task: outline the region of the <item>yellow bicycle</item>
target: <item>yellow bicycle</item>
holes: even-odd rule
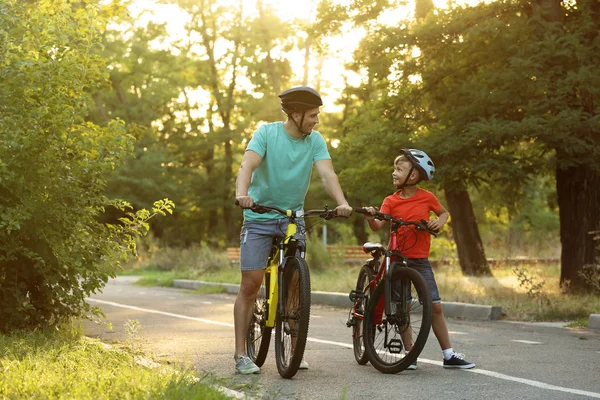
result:
[[[304,354],[308,334],[311,300],[311,287],[309,270],[305,258],[305,242],[296,238],[298,227],[297,220],[312,215],[317,215],[326,220],[336,217],[335,210],[311,210],[303,211],[283,210],[279,208],[255,204],[251,209],[254,213],[277,212],[289,220],[285,236],[274,236],[272,249],[269,256],[264,278],[256,299],[252,319],[246,338],[246,348],[248,356],[260,367],[265,361],[268,351],[273,327],[275,327],[275,349],[277,368],[280,375],[285,378],[291,378],[297,373]]]

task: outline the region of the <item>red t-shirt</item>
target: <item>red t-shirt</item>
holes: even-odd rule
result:
[[[426,221],[430,221],[430,212],[436,213],[440,210],[441,205],[433,193],[418,187],[416,194],[409,198],[402,198],[398,195],[403,191],[399,190],[392,195],[385,198],[381,207],[380,212],[392,215],[396,220],[400,218],[405,221],[417,222],[422,219]],[[399,229],[398,234],[398,238],[399,250],[408,258],[428,258],[429,254],[431,239],[431,235],[425,231],[419,230],[413,227],[404,226]]]

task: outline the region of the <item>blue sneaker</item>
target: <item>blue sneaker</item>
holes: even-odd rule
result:
[[[443,363],[443,367],[447,369],[469,369],[475,367],[475,364],[469,362],[464,359],[464,354],[457,353],[453,353],[449,360],[444,359]]]

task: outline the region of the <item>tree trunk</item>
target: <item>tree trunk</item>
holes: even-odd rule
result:
[[[303,87],[308,85],[309,72],[310,52],[310,51],[312,43],[312,39],[310,35],[311,34],[306,38],[305,45],[304,66],[304,70],[302,83]]]
[[[234,180],[232,169],[233,169],[233,150],[230,141],[225,142],[225,164],[224,179],[226,183],[224,198],[228,200],[231,199],[235,199],[234,189],[235,185],[230,185],[229,182],[233,182]],[[226,226],[227,242],[231,244],[239,241],[239,231],[233,221],[233,201],[228,201],[223,208],[223,218]]]
[[[561,272],[560,283],[564,290],[570,293],[576,293],[589,292],[592,288],[587,285],[580,273],[584,265],[594,263],[596,250],[592,232],[600,230],[600,175],[585,164],[566,168],[557,168],[556,178],[560,223],[560,232],[562,248],[561,253]]]
[[[446,187],[445,192],[449,210],[451,217],[451,224],[453,236],[456,243],[460,266],[464,275],[469,276],[493,276],[487,261],[469,195],[466,190],[457,190]]]
[[[281,92],[280,81],[279,75],[276,70],[270,51],[272,46],[271,39],[263,18],[264,15],[263,4],[262,0],[257,1],[257,7],[259,11],[259,20],[262,36],[263,34],[264,44],[263,42],[264,49],[267,53],[266,58],[267,68],[273,89],[273,93],[277,95]]]
[[[434,8],[433,1],[431,0],[416,0],[415,5],[415,17],[416,19],[420,19],[425,18],[430,11]]]

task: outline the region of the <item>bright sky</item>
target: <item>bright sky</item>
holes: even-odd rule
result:
[[[348,79],[348,84],[355,85],[360,84],[361,76],[345,71],[344,64],[350,60],[355,46],[364,35],[363,30],[345,27],[342,35],[328,39],[327,43],[331,53],[324,61],[322,79],[324,106],[324,111],[334,111],[335,107],[333,104],[344,87],[344,78]],[[143,26],[152,20],[158,23],[166,22],[173,38],[185,36],[184,26],[189,20],[189,16],[175,5],[158,4],[152,0],[136,0],[130,9],[133,16],[139,15],[144,9],[151,12],[143,12],[139,17],[138,23]],[[307,0],[299,4],[298,0],[263,0],[263,4],[271,6],[282,20],[289,20],[295,18],[309,20],[313,19],[318,0]],[[395,12],[389,12],[380,18],[380,22],[392,25],[399,21],[411,17],[414,10],[414,0],[408,0],[408,5],[398,7]],[[304,54],[302,50],[297,50],[288,55],[294,69],[296,80],[295,84],[300,84],[303,74],[302,70]],[[472,5],[486,0],[433,0],[435,7],[439,9],[447,8],[449,2],[459,5]],[[257,14],[256,0],[242,0],[245,14],[250,17]],[[237,6],[240,0],[221,0],[217,3],[226,6]],[[309,75],[309,83],[314,77],[318,61],[314,58]],[[350,0],[336,0],[341,4],[348,4]],[[398,0],[397,3],[404,3],[404,0]]]

